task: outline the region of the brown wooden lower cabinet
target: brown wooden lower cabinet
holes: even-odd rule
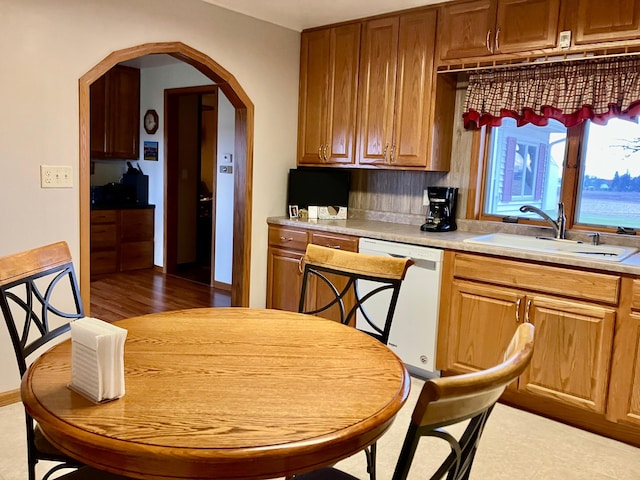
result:
[[[269,230],[267,293],[267,308],[272,308],[293,311],[298,311],[299,300],[301,292],[303,273],[302,259],[308,243],[355,252],[358,248],[358,237],[339,234],[312,231],[282,226],[270,225]],[[309,286],[310,291],[308,309],[315,303],[321,303],[330,294],[328,287],[321,282],[313,281]],[[336,307],[317,315],[334,320],[339,320],[339,313]]]
[[[93,210],[91,214],[91,243],[90,268],[91,276],[153,267],[154,243],[154,207],[134,209]]]
[[[640,446],[640,282],[618,274],[581,270],[480,255],[448,251],[445,257],[438,349],[437,367],[446,375],[464,373],[488,367],[500,361],[511,335],[521,322],[530,322],[536,327],[533,359],[530,365],[517,382],[504,393],[504,401],[573,425]]]

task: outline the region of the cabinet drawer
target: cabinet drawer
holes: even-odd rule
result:
[[[343,235],[339,235],[327,233],[311,232],[311,243],[322,246],[332,248],[339,249],[347,251],[356,252],[358,251],[358,237],[354,237]]]
[[[92,250],[96,249],[115,248],[117,243],[117,228],[115,224],[97,224],[90,227],[91,237],[90,245]]]
[[[106,224],[111,223],[115,224],[117,219],[117,210],[92,210],[90,216],[90,220],[91,224]]]
[[[153,267],[154,241],[142,241],[140,242],[130,242],[121,245],[120,260],[120,270],[123,271],[139,269],[151,268]]]
[[[304,251],[308,242],[307,231],[285,227],[271,226],[269,228],[269,244],[273,246],[283,247],[289,249]]]
[[[618,305],[620,290],[620,277],[615,275],[583,271],[566,268],[549,266],[467,254],[456,254],[454,266],[454,277],[463,278],[523,289],[527,289],[561,296],[596,301],[614,305]]]
[[[121,240],[124,242],[135,241],[144,241],[153,240],[154,230],[154,209],[142,209],[140,210],[121,210]]]
[[[90,257],[90,263],[91,275],[114,273],[117,271],[117,254],[115,250],[111,251],[103,251],[91,252]]]

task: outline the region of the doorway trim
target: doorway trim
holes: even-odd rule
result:
[[[90,85],[118,63],[149,54],[168,54],[192,66],[213,81],[226,96],[235,109],[234,186],[233,258],[232,267],[231,306],[249,306],[249,298],[251,241],[251,220],[254,128],[254,108],[253,104],[234,76],[208,56],[180,42],[166,42],[145,44],[113,52],[80,78],[79,83],[79,136],[80,254],[80,288],[86,312],[90,312],[90,116]]]

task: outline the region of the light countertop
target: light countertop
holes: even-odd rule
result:
[[[558,255],[464,242],[465,239],[492,232],[505,231],[506,225],[493,222],[463,222],[465,227],[452,232],[424,232],[416,225],[364,219],[330,220],[298,220],[285,217],[269,217],[266,223],[356,236],[445,249],[493,255],[508,258],[536,261],[557,265],[600,270],[606,272],[640,275],[640,253],[636,253],[621,262],[601,261]],[[622,244],[620,240],[630,242],[629,246],[637,246],[638,239],[634,238],[628,239],[612,238],[618,244]],[[530,231],[547,232],[539,228],[533,229],[529,227],[519,226],[515,228],[526,228]],[[607,244],[606,237],[602,244]]]

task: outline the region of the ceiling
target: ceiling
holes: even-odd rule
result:
[[[357,19],[380,14],[444,2],[448,0],[308,0],[202,0],[208,3],[272,23],[298,31],[308,28]]]
[[[216,5],[255,18],[298,31],[308,28],[362,18],[389,12],[446,2],[451,0],[341,0],[337,2],[333,0],[203,0],[204,2]],[[182,62],[170,55],[156,54],[137,58],[121,63],[125,65],[138,68],[162,67]]]

